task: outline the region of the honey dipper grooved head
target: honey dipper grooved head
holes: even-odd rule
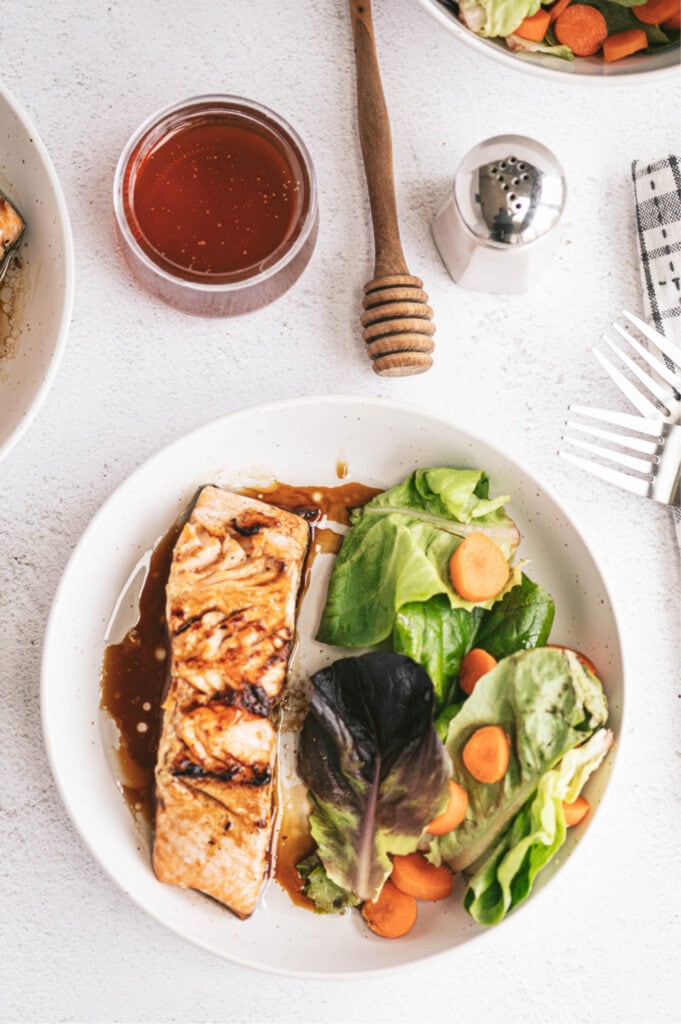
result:
[[[432,365],[433,335],[436,329],[432,320],[433,310],[426,304],[428,296],[422,288],[423,283],[419,278],[408,275],[392,275],[374,279],[365,286],[364,311],[361,317],[364,339],[376,374],[388,376],[404,376],[424,372]]]

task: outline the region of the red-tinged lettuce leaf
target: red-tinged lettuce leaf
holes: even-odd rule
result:
[[[312,677],[313,691],[310,708],[301,733],[298,766],[300,776],[309,788],[312,807],[310,826],[320,857],[330,881],[362,900],[375,899],[392,869],[389,854],[414,852],[427,824],[446,807],[451,761],[433,726],[434,693],[432,683],[424,670],[407,657],[384,651],[341,659]]]

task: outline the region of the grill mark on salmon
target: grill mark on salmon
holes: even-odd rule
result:
[[[154,870],[161,881],[197,889],[225,904],[243,919],[253,912],[265,875],[272,828],[276,742],[275,716],[285,683],[295,621],[296,604],[310,529],[303,518],[248,497],[209,486],[202,489],[176,544],[166,590],[166,611],[171,650],[171,681],[166,700],[155,775],[157,797],[153,856]]]

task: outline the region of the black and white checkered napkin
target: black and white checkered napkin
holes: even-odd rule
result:
[[[655,329],[681,346],[681,162],[678,156],[671,155],[654,161],[637,160],[631,163],[636,206],[637,231],[645,317]],[[673,510],[678,542],[681,549],[681,507],[675,506]]]

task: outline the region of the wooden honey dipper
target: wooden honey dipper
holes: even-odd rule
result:
[[[402,248],[398,225],[394,183],[390,125],[382,87],[375,45],[370,0],[349,0],[354,40],[357,87],[358,126],[367,182],[374,234],[375,254],[374,278],[365,285],[362,316],[363,336],[376,373],[386,376],[404,376],[424,372],[432,365],[433,337],[436,330],[422,281],[409,273]]]

